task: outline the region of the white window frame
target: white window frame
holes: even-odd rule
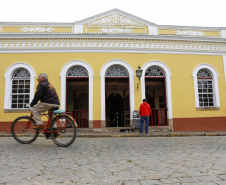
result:
[[[162,62],[158,61],[149,61],[142,67],[143,73],[141,79],[141,91],[142,97],[141,95],[141,100],[146,98],[145,91],[146,93],[145,86],[145,73],[147,69],[151,67],[156,66],[160,68],[164,71],[165,75],[166,90],[166,94],[167,108],[168,108],[167,113],[167,119],[172,119],[173,117],[172,106],[172,102],[171,85],[171,76],[172,78],[171,72],[168,66]]]
[[[12,99],[11,95],[12,89],[12,77],[15,71],[21,68],[23,68],[29,71],[30,75],[30,95],[29,102],[31,102],[34,96],[34,88],[36,75],[34,70],[29,64],[21,62],[17,62],[8,67],[4,75],[5,81],[5,88],[4,105],[4,110],[27,110],[23,108],[23,109],[18,108],[16,109],[11,108]]]
[[[79,60],[74,60],[65,64],[62,69],[60,73],[61,83],[61,109],[66,110],[66,81],[68,70],[74,66],[81,66],[85,68],[88,72],[89,84],[89,121],[93,121],[93,83],[94,73],[92,67],[87,63],[83,61]],[[90,126],[89,124],[89,128],[92,128],[91,124]]]
[[[122,60],[116,59],[109,61],[105,63],[102,67],[100,71],[101,85],[101,120],[104,121],[106,120],[105,110],[106,112],[105,105],[106,101],[105,96],[105,75],[108,68],[114,65],[120,65],[122,66],[128,71],[129,75],[129,87],[130,105],[130,120],[134,119],[133,118],[134,104],[134,71],[130,64]],[[100,126],[103,127],[105,127],[105,125]]]
[[[200,64],[194,68],[192,76],[194,81],[195,100],[195,105],[197,110],[201,110],[206,109],[210,110],[211,109],[220,108],[220,103],[219,90],[218,81],[219,75],[217,71],[212,65],[208,64]],[[202,69],[208,69],[212,76],[213,87],[214,101],[214,106],[212,107],[204,107],[199,105],[198,87],[197,81],[198,83],[197,75],[198,71]]]

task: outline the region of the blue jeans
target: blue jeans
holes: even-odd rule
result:
[[[148,133],[148,121],[149,123],[148,119],[149,121],[149,116],[141,116],[140,123],[140,133],[143,133],[143,129],[144,119],[145,121],[146,126],[145,129],[145,133]]]

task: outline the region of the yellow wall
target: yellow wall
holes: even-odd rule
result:
[[[173,117],[176,118],[201,117],[209,117],[226,116],[225,101],[226,100],[225,93],[225,86],[224,75],[223,60],[222,56],[185,55],[165,54],[137,54],[115,53],[54,53],[50,54],[48,53],[42,54],[38,53],[36,54],[0,54],[0,60],[1,64],[0,71],[0,83],[2,87],[0,90],[0,121],[11,121],[19,116],[29,114],[27,113],[4,113],[4,95],[5,91],[4,89],[5,85],[4,74],[7,68],[14,63],[19,62],[23,62],[27,63],[33,67],[36,73],[36,78],[39,73],[47,73],[49,77],[49,80],[55,87],[60,98],[61,96],[61,88],[60,73],[63,66],[68,62],[75,60],[81,60],[87,62],[92,68],[94,72],[93,86],[94,106],[93,112],[94,120],[101,120],[101,96],[100,91],[101,89],[100,76],[99,76],[101,67],[107,62],[114,59],[124,60],[130,64],[134,70],[134,75],[139,64],[141,67],[149,61],[157,60],[166,64],[171,71],[172,75],[171,81],[172,91],[172,103]],[[218,84],[219,82],[220,106],[220,110],[204,111],[196,111],[195,103],[194,84],[192,76],[193,71],[196,66],[203,63],[211,64],[218,72],[219,76]],[[137,90],[138,79],[135,76],[134,84],[135,110],[138,110],[141,102],[141,87]],[[35,88],[36,90],[37,82],[36,80]]]

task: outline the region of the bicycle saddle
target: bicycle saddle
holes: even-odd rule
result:
[[[59,106],[55,106],[51,108],[52,111],[60,109],[59,108]]]

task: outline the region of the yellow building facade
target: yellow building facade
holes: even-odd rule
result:
[[[157,25],[117,9],[114,9],[72,24],[56,23],[0,23],[0,83],[2,87],[0,91],[1,98],[0,103],[1,108],[0,115],[0,127],[2,131],[7,131],[15,118],[29,113],[29,104],[33,98],[37,84],[37,76],[41,73],[48,73],[49,80],[57,90],[61,104],[61,108],[73,116],[78,123],[80,128],[133,128],[135,111],[139,109],[142,99],[146,98],[152,109],[152,116],[149,121],[150,129],[156,129],[180,131],[226,131],[226,125],[226,40],[226,28],[218,28],[163,26]],[[143,72],[139,80],[136,74],[139,65]]]

